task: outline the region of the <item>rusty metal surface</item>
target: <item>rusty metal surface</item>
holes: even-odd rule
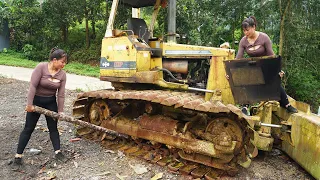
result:
[[[207,167],[201,167],[201,166],[197,168],[191,172],[191,175],[195,178],[201,178],[206,174],[209,172],[210,172],[211,168]]]
[[[163,68],[164,68],[172,72],[186,74],[188,73],[188,61],[180,60],[173,60],[165,61],[165,59],[162,63]]]
[[[230,104],[226,105],[217,100],[213,101],[205,101],[204,96],[195,93],[187,92],[164,90],[123,90],[119,91],[111,90],[98,90],[79,94],[75,103],[79,108],[77,115],[82,110],[81,105],[89,105],[88,102],[96,101],[100,102],[92,108],[88,107],[90,111],[96,113],[92,115],[91,120],[103,120],[101,126],[105,128],[129,135],[130,136],[145,139],[151,142],[156,142],[165,144],[169,146],[184,150],[189,153],[196,153],[192,156],[185,154],[179,154],[184,159],[220,169],[234,170],[234,167],[229,164],[231,160],[238,156],[239,149],[241,144],[247,144],[249,140],[241,140],[240,134],[231,121],[242,123],[249,123],[239,126],[245,126],[255,119],[245,115],[235,106]],[[145,108],[152,112],[152,108],[157,108],[158,105],[163,105],[172,108],[180,108],[176,110],[191,111],[201,113],[223,113],[220,115],[233,117],[235,119],[229,121],[221,120],[220,125],[231,125],[222,127],[224,134],[218,133],[218,129],[209,127],[203,136],[209,139],[213,137],[207,134],[216,135],[217,140],[201,140],[188,137],[176,132],[179,121],[168,118],[164,120],[164,116],[157,118],[157,116],[141,116],[135,120],[121,116],[112,117],[111,119],[107,119],[100,107],[107,105],[98,101],[123,103],[136,102],[131,100],[136,100],[145,101]],[[245,163],[247,159],[243,159],[241,162]],[[156,107],[151,104],[158,104]],[[107,101],[108,99],[117,101]],[[77,110],[77,106],[73,107]],[[237,135],[232,134],[235,132]]]
[[[110,111],[108,105],[104,102],[106,101],[100,100],[98,100],[93,103],[92,103],[90,108],[89,111],[89,122],[95,125],[100,125],[102,121],[110,116]]]
[[[278,74],[281,70],[281,60],[280,56],[276,57],[271,57],[255,58],[251,58],[236,60],[224,61],[226,69],[226,72],[229,77],[229,82],[236,104],[251,104],[256,103],[261,101],[280,100],[280,88],[281,80],[279,74]]]
[[[239,108],[231,104],[226,105],[221,102],[217,100],[213,101],[205,101],[203,96],[195,94],[196,93],[162,90],[139,90],[141,91],[133,90],[124,90],[120,91],[108,90],[97,90],[99,91],[94,91],[82,93],[78,94],[76,102],[79,101],[84,101],[83,99],[89,98],[114,99],[124,100],[128,99],[139,100],[143,100],[158,103],[167,106],[171,106],[175,108],[179,108],[182,107],[186,109],[194,110],[202,112],[221,113],[233,113],[237,115],[239,119],[245,119],[248,123],[250,127],[254,127],[254,123],[257,119],[253,116],[248,116],[242,113]]]
[[[127,155],[136,157],[141,158],[158,165],[163,166],[167,166],[169,170],[174,172],[177,174],[189,175],[194,178],[198,178],[215,179],[219,177],[224,173],[227,173],[237,171],[237,168],[228,165],[222,160],[218,161],[204,156],[192,155],[188,155],[181,151],[178,153],[187,159],[178,158],[173,156],[172,151],[171,153],[163,149],[160,149],[156,147],[144,144],[135,144],[130,142],[124,141],[120,143],[115,141],[102,141],[102,145],[112,150],[117,151],[122,151]],[[223,168],[227,168],[224,170],[217,169],[194,162],[186,161],[186,159],[192,160],[197,159],[197,161],[203,161],[204,158],[206,163],[214,163],[216,167]]]
[[[146,129],[150,130],[167,134],[174,135],[174,131],[175,132],[177,127],[178,121],[172,119],[168,117],[160,116],[162,115],[153,116],[151,117],[147,115],[143,115],[140,119],[139,124],[140,122],[140,126],[144,129]]]
[[[183,158],[184,159],[194,162],[200,163],[205,165],[219,169],[228,170],[234,169],[234,167],[232,167],[227,164],[226,165],[226,161],[222,159],[210,158],[209,158],[206,156],[199,154],[188,154],[182,151],[179,151],[179,156]]]
[[[232,120],[227,118],[218,118],[209,123],[207,127],[206,132],[212,135],[219,140],[217,142],[218,145],[215,146],[216,149],[220,149],[217,147],[221,146],[224,147],[228,147],[232,146],[232,142],[235,141],[236,143],[236,150],[237,154],[240,150],[242,145],[243,137],[242,131],[235,121]],[[235,148],[232,149],[232,153],[234,149]]]
[[[227,153],[220,151],[216,151],[213,143],[201,140],[193,139],[186,138],[182,136],[173,136],[169,134],[161,133],[155,133],[154,131],[140,128],[140,127],[137,121],[133,121],[124,117],[119,117],[113,119],[109,121],[103,121],[101,126],[111,130],[114,130],[120,133],[128,134],[128,135],[161,143],[175,147],[181,149],[188,149],[188,150],[209,156],[219,158],[224,158],[230,154],[228,151]],[[230,155],[233,156],[233,154]]]
[[[142,91],[130,90],[117,91],[109,90],[100,90],[98,91],[94,91],[82,93],[78,94],[78,99],[83,99],[88,97],[92,97],[106,99],[116,99],[123,100],[127,99],[144,100],[153,102],[161,104],[167,106],[173,106],[176,108],[182,107],[188,109],[200,111],[205,112],[212,112],[216,113],[223,112],[230,112],[230,108],[229,108],[219,101],[215,101],[213,102],[204,100],[204,96],[198,95],[194,93],[186,92],[180,92],[160,90],[140,90]]]

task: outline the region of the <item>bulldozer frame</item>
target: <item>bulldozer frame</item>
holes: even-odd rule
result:
[[[116,91],[103,90],[79,94],[74,103],[73,115],[77,118],[102,127],[131,136],[133,139],[140,138],[159,143],[182,150],[178,153],[182,158],[196,162],[205,159],[202,164],[220,169],[233,171],[236,163],[246,168],[250,165],[251,159],[257,155],[257,150],[270,151],[277,140],[279,147],[311,174],[315,178],[320,179],[320,124],[320,117],[312,113],[308,104],[296,101],[289,97],[290,103],[298,109],[298,113],[290,114],[278,104],[281,79],[278,75],[281,69],[281,57],[277,56],[241,59],[235,60],[235,51],[231,49],[188,45],[175,43],[175,17],[170,18],[169,25],[168,42],[164,42],[160,37],[153,37],[154,26],[161,4],[166,4],[165,0],[132,1],[126,0],[120,1],[134,8],[139,8],[147,6],[155,6],[151,22],[148,27],[143,19],[135,17],[128,20],[128,30],[118,30],[113,27],[115,20],[117,9],[120,0],[113,0],[105,36],[102,40],[100,67],[100,80],[105,81],[111,81]],[[253,104],[250,116],[242,113],[237,104]],[[170,5],[174,5],[176,1],[169,1],[169,13],[175,13],[175,8]],[[128,116],[124,111],[131,111]],[[225,140],[215,141],[220,137]]]

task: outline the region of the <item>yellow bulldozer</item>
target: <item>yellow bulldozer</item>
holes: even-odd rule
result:
[[[285,109],[279,106],[280,91],[279,91],[281,80],[278,74],[281,66],[281,57],[277,56],[234,60],[235,51],[231,49],[188,45],[176,43],[175,20],[175,0],[167,2],[163,0],[113,0],[105,36],[102,41],[100,68],[100,80],[112,82],[114,89],[85,92],[79,94],[73,105],[73,116],[82,120],[128,136],[133,142],[149,144],[154,148],[147,153],[166,147],[169,153],[159,156],[153,156],[150,160],[154,162],[160,161],[171,156],[181,159],[178,164],[172,165],[176,170],[200,177],[207,175],[214,169],[233,174],[237,172],[239,165],[247,168],[259,150],[270,151],[276,142],[281,148],[285,152],[316,178],[320,180],[320,117],[312,113],[309,105],[290,98],[290,103],[300,111],[294,114],[287,113]],[[158,12],[164,3],[168,3],[169,16],[167,42],[161,38],[153,36],[153,31]],[[127,30],[113,29],[117,10],[119,2],[132,7],[134,16],[127,21]],[[151,22],[148,27],[144,20],[139,17],[139,8],[154,6]],[[251,115],[244,114],[236,104],[252,104]],[[90,131],[101,139],[112,139],[112,137]],[[80,134],[88,131],[85,127],[77,130]],[[171,161],[162,161],[168,163]]]

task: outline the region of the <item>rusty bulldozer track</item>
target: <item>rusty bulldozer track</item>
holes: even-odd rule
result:
[[[257,150],[255,146],[251,143],[252,134],[250,127],[252,118],[241,113],[240,109],[232,105],[225,105],[219,101],[205,101],[202,95],[198,95],[194,93],[158,90],[125,90],[121,91],[107,90],[98,90],[79,94],[74,103],[73,112],[73,116],[78,119],[120,134],[124,134],[130,137],[132,144],[127,139],[125,144],[122,143],[118,144],[119,139],[112,134],[99,132],[87,127],[78,129],[78,134],[101,140],[103,144],[108,144],[121,150],[128,154],[138,156],[161,165],[167,165],[171,171],[179,172],[185,174],[190,174],[194,177],[213,177],[222,172],[226,172],[230,175],[235,174],[238,170],[238,165],[248,167]],[[154,155],[149,153],[154,151]]]

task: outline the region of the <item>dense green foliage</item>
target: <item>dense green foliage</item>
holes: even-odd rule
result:
[[[269,1],[265,0],[249,0],[245,1],[231,0],[216,1],[212,0],[177,0],[177,32],[180,36],[179,42],[183,43],[216,47],[225,42],[229,42],[232,48],[237,50],[238,43],[242,36],[241,23],[246,16],[253,15],[258,19],[258,30],[265,32],[270,36],[273,42],[274,51],[283,57],[283,70],[287,72],[283,83],[289,94],[296,99],[304,101],[312,105],[315,110],[320,104],[320,75],[319,71],[320,63],[319,59],[320,49],[320,3],[316,0],[302,0],[298,1],[288,0]],[[27,58],[40,61],[47,59],[49,50],[53,47],[58,46],[66,50],[69,54],[69,60],[93,65],[98,63],[102,39],[104,35],[107,20],[111,6],[111,1],[95,0],[43,0],[43,4],[35,0],[0,0],[0,24],[4,19],[9,20],[11,33],[11,49],[23,53]],[[155,36],[166,39],[167,29],[167,10],[161,8],[154,31]],[[115,27],[121,29],[126,29],[126,19],[130,17],[131,9],[125,6],[120,1]],[[152,6],[141,10],[142,16],[149,24],[151,20]]]

